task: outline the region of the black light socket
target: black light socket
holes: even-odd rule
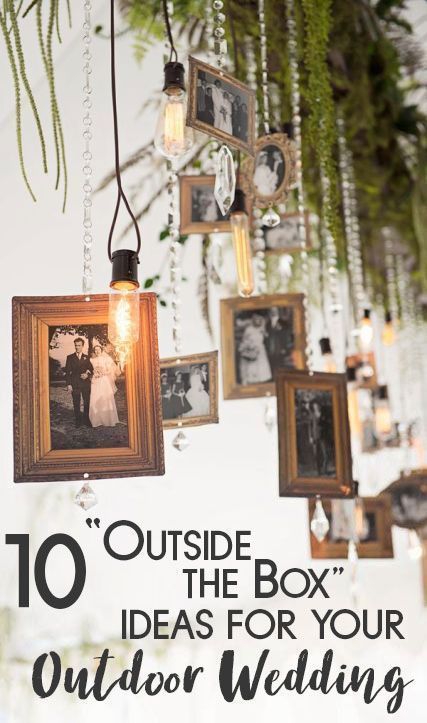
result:
[[[322,337],[319,341],[320,350],[322,355],[331,354],[332,350],[331,346],[330,339],[329,337]]]
[[[246,213],[246,199],[245,194],[243,190],[239,188],[236,188],[234,200],[229,213]]]
[[[386,311],[385,316],[385,323],[387,324],[392,322],[392,315],[390,311]]]
[[[183,64],[176,62],[171,61],[167,63],[164,67],[164,83],[163,92],[169,89],[178,88],[184,91],[186,90],[185,83],[185,70]]]
[[[371,310],[369,309],[364,309],[363,316],[364,319],[370,319],[371,315]]]
[[[347,383],[349,383],[357,381],[356,368],[357,367],[351,366],[346,368],[346,373],[347,379]]]
[[[378,399],[383,400],[388,400],[388,390],[387,385],[380,385],[378,389]]]
[[[112,255],[112,279],[110,285],[111,288],[121,291],[131,291],[139,288],[138,273],[138,266],[139,262],[138,255],[135,251],[124,249],[116,250]]]

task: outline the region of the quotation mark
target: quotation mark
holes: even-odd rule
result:
[[[95,518],[93,521],[96,527],[99,529],[100,525],[100,520],[99,518]],[[92,529],[92,518],[87,518],[86,521],[87,526]]]
[[[339,574],[340,576],[343,573],[344,569],[343,567],[338,567],[340,568],[334,567],[333,570],[333,575]]]

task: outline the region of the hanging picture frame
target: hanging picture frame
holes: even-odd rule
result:
[[[408,529],[419,529],[427,527],[427,468],[411,470],[408,474],[402,473],[399,479],[395,481],[386,488],[382,493],[390,495],[392,512],[393,524]]]
[[[272,227],[262,226],[264,236],[265,248],[265,253],[273,255],[298,253],[301,252],[300,227],[299,223],[300,215],[298,212],[284,213],[280,215],[280,223],[276,226]],[[306,235],[306,239],[305,250],[311,250],[312,246],[310,228],[310,214],[307,209],[304,213]]]
[[[288,195],[289,189],[293,187],[296,181],[296,152],[294,142],[284,133],[274,133],[259,137],[256,141],[254,157],[246,158],[242,165],[243,176],[242,183],[243,190],[253,198],[254,205],[261,208],[285,202]]]
[[[357,543],[357,551],[359,558],[370,558],[385,559],[394,557],[391,529],[392,521],[390,500],[383,496],[362,497],[365,522],[365,529],[362,537]],[[343,538],[334,532],[334,506],[332,500],[324,500],[323,507],[330,524],[330,528],[325,538],[320,543],[310,531],[310,538],[311,558],[316,559],[348,559],[348,539]],[[315,500],[311,499],[308,503],[308,519],[309,527],[315,508]],[[347,504],[343,500],[342,504]]]
[[[218,351],[164,359],[160,361],[160,374],[163,417],[163,425],[165,429],[171,428],[193,426],[199,426],[218,422]]]
[[[352,465],[347,400],[346,375],[318,372],[311,373],[302,371],[279,369],[275,376],[278,412],[279,456],[279,488],[280,496],[324,497],[349,498],[354,496],[354,485],[352,477]]]
[[[157,299],[154,293],[142,293],[140,297],[140,337],[124,370],[120,366],[114,347],[108,340],[108,295],[93,295],[88,302],[84,296],[46,297],[17,297],[12,300],[14,395],[14,482],[35,482],[163,475],[164,462],[156,312]]]
[[[250,155],[254,154],[255,132],[255,92],[249,87],[221,69],[216,68],[193,57],[189,57],[189,97],[187,117],[187,125],[237,149],[244,151]]]
[[[180,234],[197,234],[230,232],[230,226],[229,213],[223,216],[214,197],[215,175],[207,175],[199,176],[193,175],[180,176]]]
[[[356,378],[359,388],[363,389],[376,390],[378,386],[377,372],[376,367],[375,354],[372,352],[360,353],[353,354],[346,357],[346,368],[350,367],[355,369]]]
[[[284,366],[289,368],[306,369],[306,335],[304,319],[303,293],[263,295],[249,298],[237,297],[221,300],[220,310],[221,315],[222,361],[224,399],[248,398],[275,394],[274,374],[279,367]]]

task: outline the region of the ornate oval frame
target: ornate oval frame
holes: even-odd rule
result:
[[[250,157],[246,158],[242,165],[242,176],[241,185],[246,194],[252,197],[255,205],[261,207],[265,207],[274,204],[280,203],[286,200],[289,190],[293,187],[296,182],[296,150],[294,142],[284,133],[273,133],[259,137],[256,141],[254,157]],[[282,182],[275,192],[269,196],[265,196],[259,193],[254,185],[253,181],[256,165],[256,160],[258,155],[262,149],[270,145],[277,146],[283,156],[285,164],[285,170]]]

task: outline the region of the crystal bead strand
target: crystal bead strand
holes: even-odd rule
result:
[[[83,159],[83,174],[84,178],[83,187],[83,264],[82,290],[84,294],[88,294],[93,288],[92,251],[93,240],[92,231],[92,185],[91,181],[92,173],[92,153],[91,149],[92,133],[92,119],[91,112],[92,106],[91,95],[92,91],[91,78],[92,71],[91,62],[92,58],[90,50],[91,42],[91,0],[84,0],[83,45],[83,55],[84,63],[83,70],[85,82],[83,89],[83,138],[84,142]]]
[[[83,71],[84,76],[83,97],[83,107],[84,111],[83,120],[83,175],[84,179],[83,184],[83,263],[82,292],[86,295],[86,300],[90,301],[88,294],[92,291],[93,285],[92,254],[93,237],[92,232],[92,185],[91,181],[92,173],[92,152],[91,148],[92,134],[92,118],[91,113],[92,105],[91,96],[92,90],[91,79],[92,69],[91,62],[92,58],[90,50],[91,44],[91,12],[92,6],[90,0],[84,0],[83,4],[84,14],[82,39],[83,43],[83,58],[84,62]],[[97,504],[97,496],[87,480],[89,476],[87,473],[83,475],[85,482],[74,498],[75,505],[86,511]]]
[[[400,331],[398,344],[399,354],[399,370],[400,400],[401,412],[400,416],[399,433],[401,441],[401,446],[404,451],[404,470],[409,471],[410,465],[407,405],[407,375],[408,365],[412,357],[412,339],[408,338],[408,329],[410,325],[410,318],[407,300],[407,292],[406,275],[403,258],[401,253],[396,253],[395,257],[396,263],[396,270],[397,286],[400,309]],[[411,351],[408,354],[408,346],[409,342]]]
[[[263,103],[262,110],[264,132],[267,136],[270,132],[270,119],[269,100],[268,77],[267,54],[267,43],[265,19],[265,7],[264,0],[258,0],[258,15],[260,35],[260,49],[261,63],[262,85],[262,91]]]
[[[395,260],[393,240],[391,230],[387,227],[382,230],[382,234],[384,239],[385,253],[385,267],[387,291],[388,303],[388,307],[391,314],[392,322],[396,329],[398,324],[399,314],[396,277]]]
[[[331,312],[335,315],[342,310],[342,306],[340,302],[340,298],[338,278],[337,259],[337,253],[335,240],[326,223],[323,223],[323,234],[325,245],[325,255],[329,280],[329,291],[331,300],[330,307]],[[330,192],[329,187],[329,181],[325,175],[321,172],[321,184],[324,201],[324,207],[328,207],[328,200]]]

